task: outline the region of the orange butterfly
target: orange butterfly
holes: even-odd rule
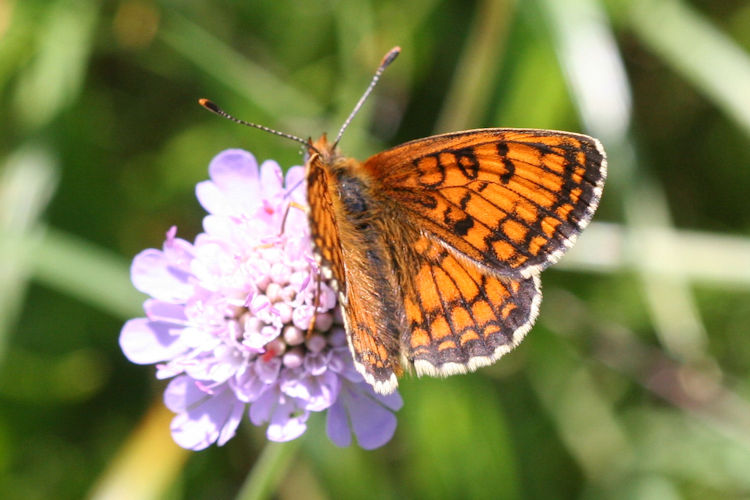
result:
[[[379,394],[394,392],[405,369],[432,376],[465,373],[490,364],[519,344],[536,319],[541,299],[540,272],[561,257],[592,218],[599,201],[606,176],[606,156],[599,141],[586,135],[546,130],[493,128],[449,133],[412,141],[372,156],[364,164],[340,154],[336,147],[341,135],[386,68],[401,51],[397,46],[386,55],[368,88],[332,144],[324,135],[314,143],[231,117],[211,102],[202,98],[201,105],[227,118],[301,142],[307,147],[307,185],[312,235],[323,274],[337,288],[355,367]]]

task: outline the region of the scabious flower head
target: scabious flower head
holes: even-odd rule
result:
[[[255,157],[243,150],[226,150],[214,158],[209,167],[210,180],[197,184],[197,197],[209,214],[203,220],[204,231],[192,243],[178,237],[175,226],[168,230],[162,250],[147,249],[136,256],[130,269],[135,288],[151,296],[143,303],[146,317],[129,320],[120,332],[120,347],[132,363],[155,364],[158,379],[171,379],[164,394],[165,405],[176,414],[171,425],[172,437],[182,447],[200,451],[214,443],[222,445],[232,438],[246,411],[253,425],[267,424],[267,439],[285,442],[304,434],[310,412],[327,411],[327,434],[336,445],[349,446],[353,432],[362,448],[375,449],[391,439],[397,422],[394,413],[403,404],[399,395],[378,396],[354,369],[333,291],[324,280],[319,284],[306,214],[296,207],[306,207],[303,167],[291,167],[285,179],[277,162],[265,161],[259,169]],[[316,331],[307,335],[314,314]]]

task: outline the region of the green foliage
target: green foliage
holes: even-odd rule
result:
[[[0,498],[94,498],[113,491],[162,498],[264,497],[297,498],[721,498],[750,496],[750,346],[748,338],[750,274],[750,142],[750,8],[742,2],[505,0],[385,2],[178,2],[142,0],[0,0],[0,397]],[[192,193],[215,152],[239,146],[288,166],[302,162],[296,145],[219,119],[198,108],[197,97],[209,97],[237,116],[305,137],[335,132],[368,81],[381,56],[394,44],[404,49],[342,141],[346,153],[362,159],[386,146],[449,129],[497,126],[575,129],[600,137],[609,153],[610,177],[599,213],[572,253],[544,276],[545,295],[539,323],[518,351],[476,374],[444,380],[404,379],[398,429],[394,440],[381,450],[338,449],[325,438],[323,419],[315,419],[300,445],[267,447],[257,430],[248,428],[226,446],[186,457],[168,446],[167,417],[158,427],[166,437],[142,448],[133,445],[153,418],[163,386],[153,382],[152,368],[129,365],[116,341],[124,319],[140,315],[141,297],[128,281],[128,262],[140,249],[159,246],[171,224],[188,240],[200,231],[201,210]]]

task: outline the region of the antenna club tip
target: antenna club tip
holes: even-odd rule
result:
[[[214,103],[208,99],[204,98],[202,98],[198,100],[198,102],[201,106],[213,112],[219,112],[219,107]]]
[[[400,54],[401,50],[400,46],[395,46],[385,55],[381,63],[381,67],[385,68],[392,63],[399,54]]]

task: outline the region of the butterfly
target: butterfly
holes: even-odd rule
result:
[[[301,142],[307,148],[306,173],[310,226],[317,258],[324,276],[337,291],[355,367],[376,392],[387,395],[397,389],[398,377],[408,370],[419,375],[442,376],[466,373],[491,364],[519,344],[538,316],[541,299],[540,272],[563,256],[592,218],[599,202],[606,177],[606,155],[599,140],[577,133],[532,129],[488,128],[449,133],[411,141],[379,153],[362,162],[341,154],[337,146],[341,135],[386,68],[401,51],[397,46],[385,56],[370,85],[332,143],[324,136],[313,142],[233,118],[207,99],[199,102],[209,110],[238,122]]]

